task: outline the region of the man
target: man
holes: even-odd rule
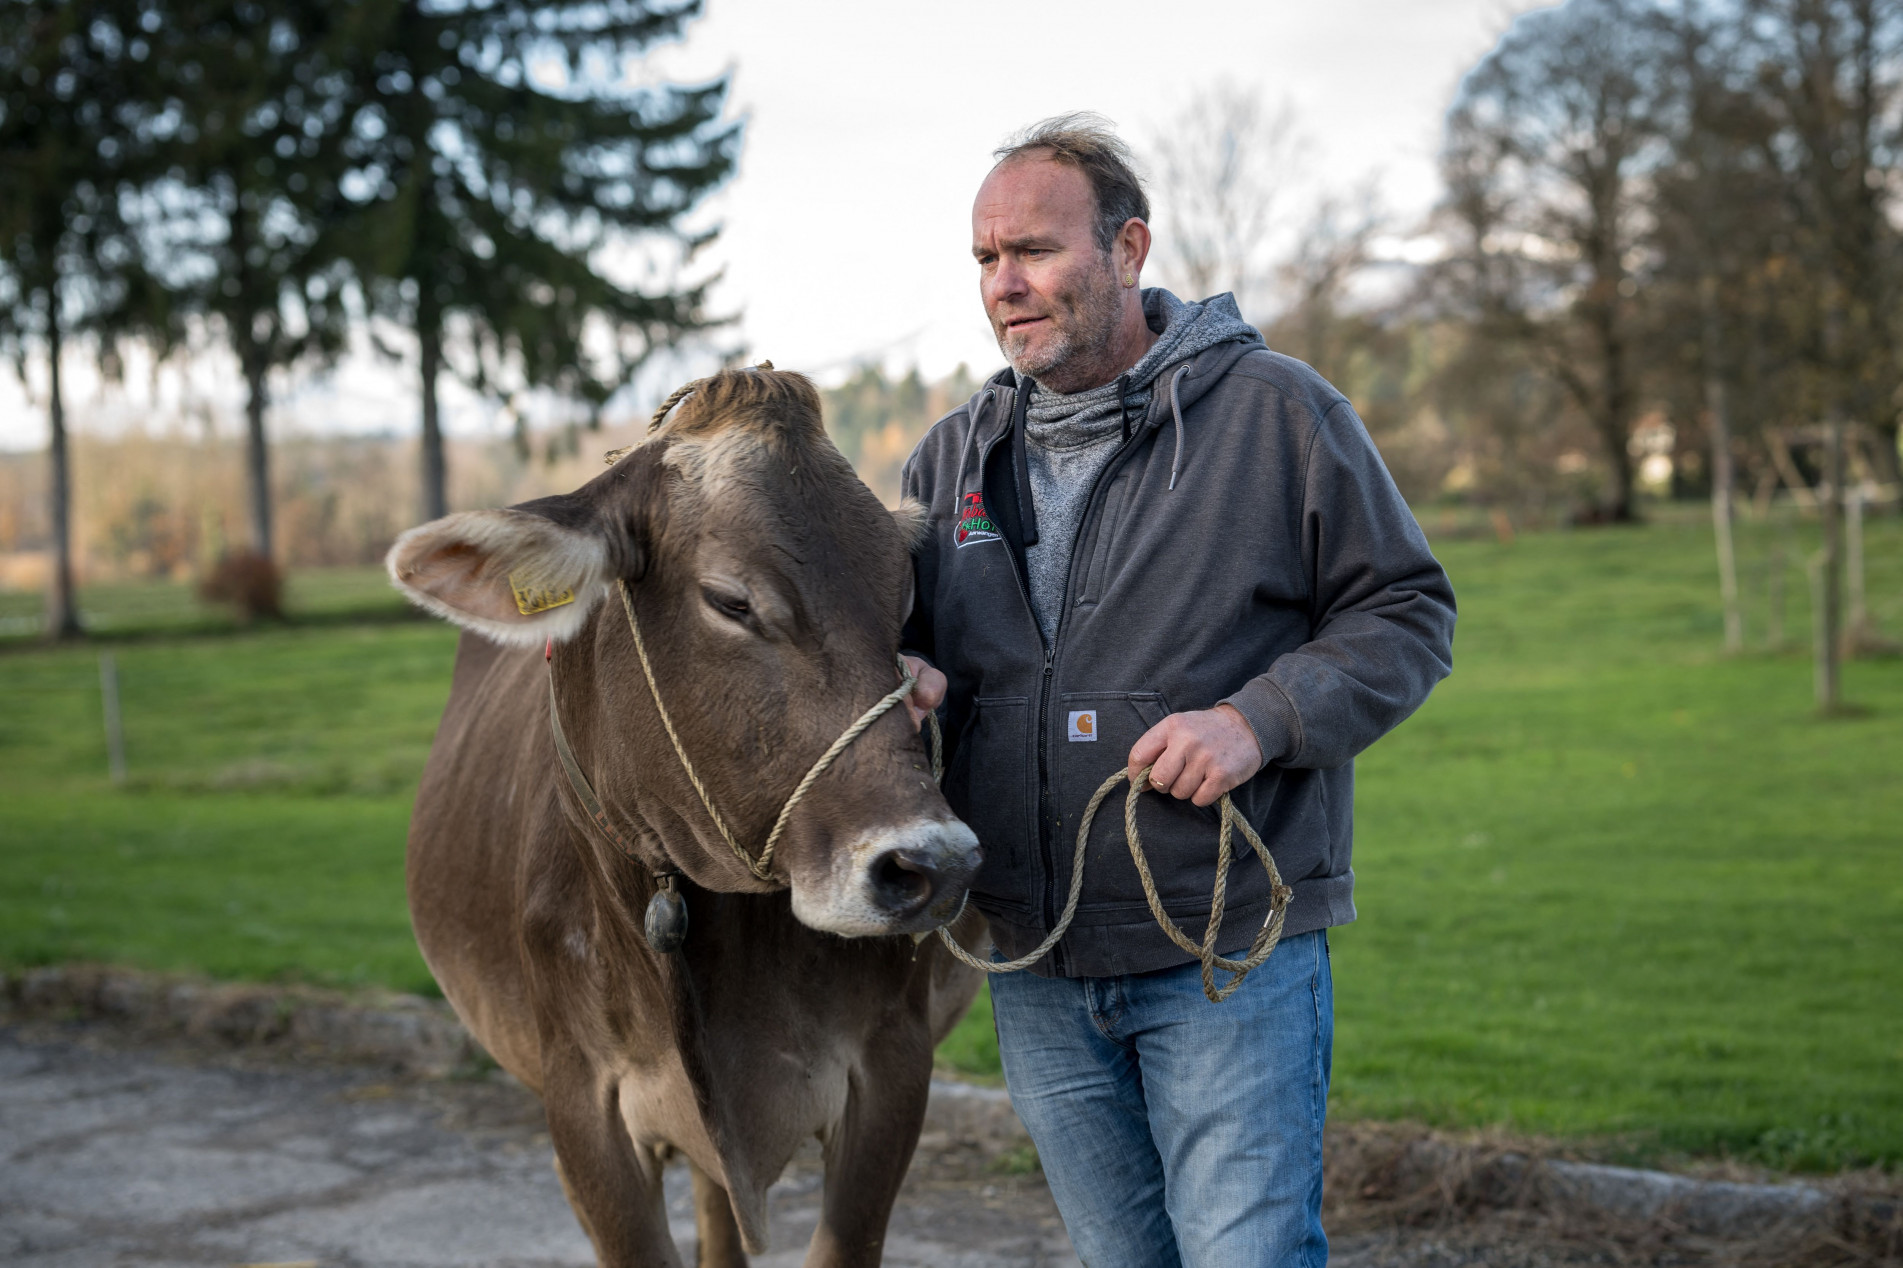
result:
[[[987,858],[973,892],[1003,959],[1031,951],[1053,926],[1068,889],[1075,834],[1087,800],[1111,772],[1153,766],[1137,822],[1165,908],[1200,940],[1215,883],[1216,801],[1226,792],[1263,837],[1293,893],[1280,946],[1223,1004],[1205,999],[1198,964],[1169,941],[1151,915],[1125,842],[1119,797],[1094,821],[1077,918],[1051,954],[1028,971],[990,978],[1004,1074],[1080,1256],[1090,1268],[1323,1264],[1328,1248],[1320,1226],[1322,1128],[1331,1058],[1332,994],[1325,929],[1353,920],[1351,853],[1352,757],[1410,714],[1450,669],[1454,602],[1448,582],[1349,403],[1309,367],[1269,351],[1227,294],[1195,304],[1137,284],[1150,244],[1147,201],[1122,143],[1093,115],[1047,120],[1001,151],[973,206],[973,246],[985,309],[1009,366],[931,430],[906,465],[904,490],[930,510],[905,646],[920,677],[914,712],[945,706],[948,799],[979,836]],[[1243,951],[1270,912],[1270,883],[1240,843],[1218,949]]]

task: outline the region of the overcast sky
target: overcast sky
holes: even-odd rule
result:
[[[934,378],[962,361],[983,372],[1002,364],[976,298],[976,268],[969,256],[969,208],[994,146],[1010,132],[1048,114],[1087,108],[1107,116],[1140,148],[1152,142],[1195,93],[1223,81],[1293,105],[1312,141],[1311,176],[1339,189],[1375,172],[1398,225],[1418,217],[1436,197],[1433,161],[1442,112],[1461,73],[1485,53],[1515,15],[1539,6],[1520,0],[1180,0],[971,0],[922,6],[882,0],[707,0],[707,15],[649,61],[648,73],[679,79],[734,72],[732,108],[748,120],[740,173],[707,209],[726,229],[701,263],[725,270],[714,307],[741,315],[739,334],[754,355],[834,380],[862,359],[919,367]],[[408,376],[360,355],[287,397],[273,422],[296,428],[411,431],[417,409]],[[42,446],[46,424],[8,375],[0,385],[0,447]],[[78,427],[122,425],[138,403],[100,400],[88,377],[75,366],[71,415]],[[451,390],[445,402],[449,428],[465,435],[501,425],[480,403]],[[236,425],[236,377],[205,367],[199,381]]]

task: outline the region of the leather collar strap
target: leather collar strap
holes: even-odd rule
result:
[[[590,818],[610,841],[632,859],[639,860],[640,856],[630,841],[614,826],[579,765],[562,727],[553,679],[551,647],[548,664],[549,710],[551,730],[557,754],[570,786]]]

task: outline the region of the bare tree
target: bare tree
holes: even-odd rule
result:
[[[1464,223],[1473,253],[1468,279],[1480,289],[1473,302],[1496,333],[1527,342],[1593,425],[1610,476],[1600,512],[1609,521],[1631,521],[1636,470],[1629,443],[1639,395],[1639,360],[1633,340],[1634,301],[1640,291],[1647,168],[1658,156],[1655,114],[1662,83],[1657,33],[1639,0],[1573,0],[1563,6],[1523,16],[1464,81],[1450,114],[1443,162],[1453,215]]]
[[[1268,108],[1258,93],[1222,83],[1192,99],[1152,145],[1158,212],[1159,263],[1166,278],[1192,300],[1231,290],[1244,314],[1254,314],[1266,302],[1275,272],[1276,221],[1290,200],[1287,191],[1301,180],[1307,143],[1291,104]]]
[[[1903,267],[1903,245],[1890,215],[1891,190],[1900,173],[1897,107],[1903,97],[1903,4],[1897,0],[1758,0],[1748,7],[1758,55],[1755,80],[1777,126],[1765,151],[1787,190],[1794,252],[1810,282],[1808,340],[1814,411],[1825,421],[1825,458],[1819,497],[1825,547],[1817,563],[1818,618],[1816,691],[1819,707],[1827,713],[1841,708],[1840,659],[1843,641],[1843,516],[1846,427],[1853,416],[1869,420],[1886,440],[1876,450],[1894,476],[1898,394],[1903,388],[1895,312]]]
[[[1386,223],[1375,180],[1371,178],[1347,193],[1324,192],[1298,226],[1293,242],[1275,270],[1280,306],[1274,325],[1279,347],[1314,366],[1332,381],[1339,381],[1346,372],[1345,362],[1353,344],[1365,341],[1367,333],[1358,319],[1367,314],[1349,313],[1351,284],[1372,262],[1371,245]]]
[[[1661,385],[1669,396],[1677,389],[1687,417],[1702,410],[1709,438],[1711,504],[1727,652],[1743,650],[1744,634],[1733,534],[1734,464],[1734,385],[1740,370],[1741,321],[1752,311],[1752,282],[1771,252],[1779,195],[1759,154],[1771,126],[1751,86],[1745,36],[1738,23],[1699,0],[1682,0],[1656,15],[1670,69],[1657,121],[1671,152],[1653,177],[1651,248],[1655,256],[1653,300],[1654,329],[1662,346]],[[1670,349],[1672,330],[1697,331],[1697,338],[1676,340],[1680,353],[1675,365]]]

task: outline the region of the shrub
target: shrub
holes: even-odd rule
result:
[[[200,580],[197,593],[206,602],[231,604],[247,622],[261,618],[282,619],[282,574],[270,558],[251,552],[229,552],[220,557],[209,573]]]

